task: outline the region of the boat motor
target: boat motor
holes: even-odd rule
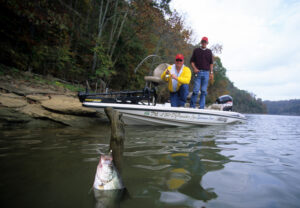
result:
[[[221,96],[216,99],[216,103],[221,105],[223,111],[232,111],[233,102],[233,98],[229,95],[225,95]]]

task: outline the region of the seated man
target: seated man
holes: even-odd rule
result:
[[[162,80],[168,82],[168,88],[170,92],[170,96],[171,106],[174,107],[184,107],[189,91],[189,85],[191,78],[191,71],[188,67],[184,65],[184,56],[181,54],[177,54],[175,60],[176,58],[176,62],[165,70],[161,76]]]

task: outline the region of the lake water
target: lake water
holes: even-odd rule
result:
[[[178,128],[164,127],[127,127],[122,173],[123,181],[127,188],[129,197],[120,202],[120,207],[249,207],[300,207],[300,117],[292,116],[247,115],[247,122],[243,124],[209,127]],[[66,128],[26,130],[21,127],[2,127],[0,135],[0,157],[1,171],[0,175],[1,207],[5,208],[12,207],[95,207],[95,200],[90,189],[93,183],[94,177],[100,154],[107,151],[110,135],[110,128],[108,124],[103,124],[89,129],[78,129]]]

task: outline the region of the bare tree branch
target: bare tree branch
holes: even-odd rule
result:
[[[65,7],[69,10],[73,12],[75,14],[80,18],[83,19],[82,15],[71,7],[63,2],[62,0],[58,0],[61,5]]]

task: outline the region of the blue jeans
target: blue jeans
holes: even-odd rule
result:
[[[191,98],[190,107],[195,108],[197,100],[197,97],[201,86],[200,102],[199,100],[200,109],[204,109],[205,103],[205,98],[207,94],[207,90],[209,78],[209,71],[201,70],[196,74],[195,73],[194,84],[193,93]]]
[[[182,84],[177,92],[170,92],[170,96],[171,106],[174,107],[184,107],[189,91],[189,85],[187,84]]]

